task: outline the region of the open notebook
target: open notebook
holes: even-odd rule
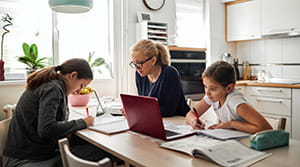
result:
[[[248,166],[267,157],[271,155],[265,152],[256,151],[251,149],[235,140],[222,141],[210,138],[203,136],[192,136],[192,137],[161,143],[161,147],[181,152],[198,158],[207,159],[212,161],[222,166],[235,167],[243,167]]]
[[[126,119],[124,116],[113,116],[105,114],[104,115],[96,117],[94,125],[87,128],[89,129],[106,134],[113,134],[125,131],[130,129],[129,128]]]

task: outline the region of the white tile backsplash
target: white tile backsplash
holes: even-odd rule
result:
[[[278,39],[275,39],[271,40],[266,40],[266,56],[265,54],[266,59],[264,60],[266,60],[266,64],[275,63],[281,63],[282,61],[282,55],[281,57],[282,51],[282,40]]]
[[[253,40],[250,44],[250,60],[248,60],[252,63],[257,64],[265,64],[265,40],[260,40],[253,42]]]
[[[283,63],[284,64],[293,63],[300,64],[300,37],[295,38],[290,38],[272,39],[249,41],[245,41],[237,42],[236,47],[236,57],[239,58],[239,62],[247,61],[251,64],[260,64],[263,66],[253,66],[252,70],[258,71],[263,69],[270,74],[271,78],[296,79],[300,79],[300,65],[290,66],[292,65],[269,65],[272,64],[279,64]]]
[[[270,78],[282,78],[282,68],[284,67],[280,66],[268,66],[265,68],[265,72],[266,70],[270,76]]]
[[[237,52],[237,58],[239,58],[239,62],[249,61],[250,57],[250,42],[248,41],[244,41],[242,42],[238,42],[237,45],[237,49],[236,54]]]
[[[300,80],[300,66],[286,66],[282,68],[282,77],[283,75],[282,79],[283,78],[291,79]]]
[[[296,63],[296,62],[300,63],[300,38],[289,38],[287,39],[283,39],[282,42],[282,62],[285,63]]]

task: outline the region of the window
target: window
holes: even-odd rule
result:
[[[92,9],[86,13],[74,14],[56,13],[57,18],[54,26],[58,36],[58,57],[54,57],[58,60],[58,63],[61,63],[66,60],[75,57],[87,59],[89,55],[94,53],[92,61],[98,58],[104,58],[107,65],[100,66],[99,68],[94,70],[94,75],[96,79],[103,78],[111,78],[111,74],[112,58],[109,51],[109,21],[108,0],[98,0],[93,2],[94,4]],[[97,71],[100,69],[101,73]]]
[[[7,27],[10,32],[4,36],[4,50],[5,74],[12,73],[21,73],[25,74],[25,65],[17,61],[17,56],[23,56],[22,43],[25,42],[29,44],[35,43],[37,44],[40,57],[54,57],[54,59],[49,59],[49,65],[58,64],[70,58],[82,58],[87,59],[90,54],[94,53],[93,60],[100,57],[105,59],[106,65],[100,66],[99,69],[95,69],[94,73],[95,79],[112,78],[112,66],[113,58],[110,47],[110,39],[109,18],[109,0],[99,0],[93,1],[94,5],[92,9],[89,12],[80,14],[53,13],[48,5],[48,0],[0,0],[0,17],[7,13],[14,18],[12,26]],[[0,33],[5,32],[2,28],[4,22],[0,21]],[[97,72],[100,68],[101,73]]]
[[[176,29],[175,44],[178,46],[193,47],[202,48],[206,48],[207,30],[205,23],[205,0],[176,0]]]
[[[4,52],[3,57],[5,64],[5,74],[22,73],[25,75],[25,65],[17,61],[17,56],[23,56],[22,43],[25,42],[29,44],[35,43],[38,46],[39,56],[44,57],[52,57],[52,24],[51,11],[48,5],[48,1],[40,0],[0,0],[0,17],[2,18],[6,12],[8,14],[14,19],[12,21],[13,25],[6,27],[10,32],[4,36]],[[4,23],[1,19],[0,24],[0,30],[1,36],[4,32],[3,28]],[[7,76],[6,79],[10,79],[11,76]]]

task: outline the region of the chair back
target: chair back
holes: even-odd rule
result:
[[[111,162],[109,158],[105,158],[97,162],[88,161],[80,158],[71,153],[69,146],[69,143],[67,138],[64,138],[59,140],[59,146],[61,157],[63,164],[64,167],[111,167]]]
[[[0,121],[0,167],[2,167],[2,162],[3,152],[6,144],[8,131],[10,122],[11,120],[11,118],[7,118],[7,119]]]
[[[12,118],[12,116],[16,106],[16,104],[11,105],[13,104],[6,104],[3,108],[3,110],[6,114],[6,118]]]
[[[285,130],[286,122],[286,118],[280,117],[277,118],[269,116],[264,116],[266,120],[267,120],[274,130]]]

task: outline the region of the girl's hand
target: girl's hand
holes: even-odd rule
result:
[[[185,119],[186,120],[186,124],[187,124],[191,125],[193,129],[204,129],[205,125],[199,118],[197,118],[193,112],[194,111],[189,111],[186,116]]]
[[[127,114],[124,108],[121,108],[120,110],[123,116],[127,119]]]
[[[89,116],[83,119],[85,122],[87,126],[87,127],[95,125],[94,124],[94,117],[93,116]]]
[[[231,128],[231,124],[229,120],[228,122],[221,123],[210,126],[208,129],[230,129]]]

